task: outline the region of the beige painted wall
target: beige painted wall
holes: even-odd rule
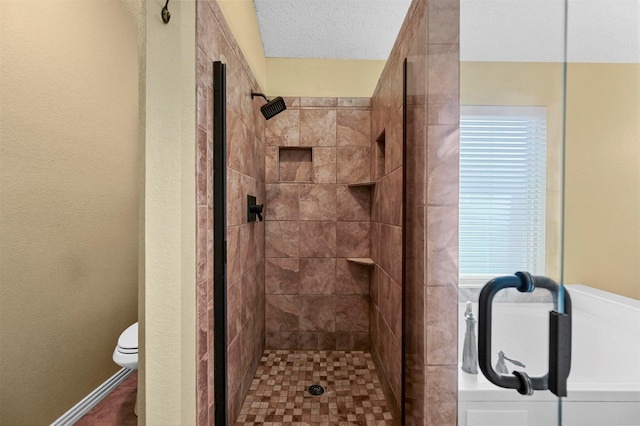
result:
[[[137,318],[137,152],[138,94],[136,30],[118,2],[108,1],[2,1],[0,35],[0,248],[0,424],[15,425],[50,424],[120,368],[110,359],[119,334]]]
[[[570,64],[568,69],[566,218],[565,225],[566,245],[565,258],[566,282],[578,282],[640,300],[640,64]]]
[[[282,96],[321,97],[371,97],[386,62],[382,60],[349,60],[325,59],[267,58],[267,85],[269,94]]]
[[[640,242],[640,72],[638,64],[570,64],[568,75],[567,142],[565,240],[565,283],[580,283],[634,298],[640,298],[639,266]],[[549,276],[559,277],[560,218],[561,140],[562,65],[551,63],[476,63],[466,62],[461,64],[461,104],[514,105],[548,105],[548,139],[551,147],[548,158],[550,168],[548,198],[547,264]]]
[[[217,2],[236,40],[260,87],[266,92],[268,87],[267,78],[267,65],[253,0],[218,0]]]
[[[191,0],[174,0],[169,4],[172,15],[170,23],[165,25],[159,17],[164,2],[146,2],[146,40],[142,54],[145,63],[144,88],[145,107],[144,166],[144,240],[145,251],[142,267],[144,276],[143,307],[144,340],[141,350],[144,403],[139,423],[151,425],[195,425],[196,399],[195,367],[196,357],[195,278],[196,218],[195,149],[196,144],[195,57],[195,2]]]

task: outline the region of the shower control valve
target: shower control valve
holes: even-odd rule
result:
[[[257,217],[258,221],[263,221],[263,217],[262,215],[264,204],[257,204],[256,197],[249,195],[247,197],[247,222],[255,222]]]

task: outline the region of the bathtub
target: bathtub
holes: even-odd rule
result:
[[[573,340],[572,367],[568,382],[568,396],[562,400],[563,426],[640,426],[640,301],[623,297],[581,285],[568,285],[573,304]],[[535,391],[533,396],[521,396],[514,390],[502,389],[488,382],[481,373],[472,375],[459,370],[458,426],[549,426],[558,424],[558,400],[550,391]],[[497,353],[500,349],[509,357],[523,362],[530,376],[543,375],[547,370],[547,335],[548,313],[552,304],[543,302],[527,303],[497,302],[494,305],[492,350],[495,356],[492,365],[497,362]],[[459,348],[462,352],[465,327],[463,316],[464,303],[459,304]],[[477,319],[478,307],[474,302],[474,313]],[[511,370],[518,368],[506,363]]]

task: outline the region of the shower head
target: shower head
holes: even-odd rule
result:
[[[259,96],[264,98],[268,102],[259,108],[266,120],[268,120],[286,109],[286,105],[282,97],[277,97],[271,100],[268,99],[264,94],[260,93],[256,93],[252,92],[251,97]]]

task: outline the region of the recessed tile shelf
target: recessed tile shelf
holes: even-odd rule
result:
[[[373,260],[369,258],[347,258],[347,261],[350,262],[363,265],[372,266],[375,264]]]
[[[279,147],[279,154],[278,158],[279,164],[279,182],[311,182],[313,173],[313,161],[312,148],[286,147]]]
[[[374,181],[368,181],[364,182],[359,182],[346,185],[351,188],[352,187],[371,187],[375,186],[376,182]]]

